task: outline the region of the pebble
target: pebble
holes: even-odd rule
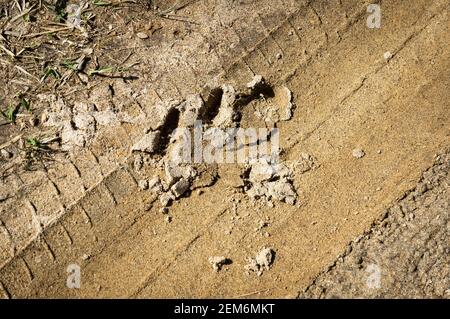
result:
[[[0,152],[1,157],[5,159],[8,159],[12,157],[12,154],[4,149],[1,149]]]
[[[140,32],[136,34],[137,37],[141,39],[147,39],[149,37],[146,33],[142,32]]]
[[[227,258],[223,256],[215,256],[213,257],[209,257],[208,262],[209,260],[209,262],[213,268],[214,271],[217,272],[221,270],[222,266],[227,264],[231,263],[230,259]]]
[[[147,180],[140,180],[138,183],[138,187],[142,190],[147,190],[149,187],[149,181]]]
[[[365,156],[365,152],[361,149],[354,149],[352,152],[353,157],[360,159],[361,158]]]
[[[34,127],[35,126],[39,125],[38,124],[38,120],[37,118],[33,116],[33,118],[32,116],[29,120],[29,124]]]

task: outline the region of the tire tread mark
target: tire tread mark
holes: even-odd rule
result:
[[[12,299],[12,296],[11,295],[3,283],[0,280],[0,291],[3,295],[4,296],[3,299]]]
[[[29,280],[30,282],[33,281],[34,277],[34,275],[31,269],[26,261],[23,257],[19,258],[21,259],[22,263],[24,266],[25,271],[29,277]]]

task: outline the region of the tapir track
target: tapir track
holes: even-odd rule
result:
[[[128,127],[126,131],[120,126],[114,128],[114,135],[107,131],[103,133],[104,136],[113,137],[113,141],[107,140],[107,144],[115,146],[117,155],[103,154],[104,139],[100,138],[87,150],[75,155],[69,163],[64,163],[59,167],[52,167],[51,172],[41,173],[42,177],[38,178],[33,174],[33,184],[27,187],[34,190],[28,191],[18,187],[17,192],[20,197],[29,198],[24,200],[30,209],[25,208],[23,218],[20,214],[14,214],[18,218],[28,219],[28,224],[39,224],[39,217],[49,217],[48,221],[44,222],[42,226],[46,227],[67,210],[67,206],[72,206],[81,198],[86,196],[104,182],[106,176],[119,169],[117,163],[126,163],[128,159],[121,154],[127,153],[133,142],[131,138],[143,130],[145,124]],[[322,25],[316,11],[307,2],[292,14],[284,19],[282,23],[272,29],[265,27],[263,39],[252,38],[250,42],[242,43],[242,47],[251,47],[245,55],[229,66],[222,66],[224,82],[240,86],[244,84],[242,78],[249,79],[255,74],[264,74],[268,71],[257,67],[272,64],[267,60],[266,56],[275,57],[277,52],[281,52],[287,59],[296,60],[299,51],[288,52],[289,46],[282,47],[275,39],[285,37],[289,31],[295,32],[297,39],[300,39],[295,19],[299,20],[298,24],[304,23],[303,19],[314,19],[314,24]],[[338,33],[346,30],[350,24],[355,23],[355,19],[362,18],[366,7],[361,5],[356,12],[351,12],[348,21],[344,22],[343,29],[321,30],[319,34],[307,34],[303,37],[308,41],[305,45],[305,50],[312,52],[302,57],[300,64],[295,68],[270,70],[266,77],[274,83],[279,82],[288,75],[307,62],[308,58],[313,58],[320,48],[327,45],[331,45],[335,43],[327,43],[329,31]],[[12,251],[21,251],[39,235],[40,227],[37,227],[34,233],[19,241],[12,240]],[[15,185],[27,185],[26,177],[12,175],[10,183],[4,186],[9,187]],[[180,88],[173,84],[175,91],[195,93],[200,88],[194,87]],[[38,198],[34,204],[33,199],[45,193],[54,194],[49,198],[44,198],[45,203],[40,203]],[[16,201],[10,200],[11,204],[3,210],[12,211]],[[155,99],[151,102],[156,103],[160,95],[157,88],[154,93]],[[69,185],[58,185],[57,180]],[[334,10],[331,4],[328,10]],[[165,85],[161,90],[168,90]],[[302,26],[309,32],[307,26]],[[150,107],[152,103],[143,107]],[[24,192],[30,194],[25,196]],[[192,74],[188,77],[196,76]],[[163,79],[162,83],[167,83]]]
[[[288,279],[267,275],[270,286],[258,282],[257,289],[248,290],[255,284],[254,278],[240,286],[239,270],[232,272],[221,291],[215,278],[208,277],[196,284],[186,282],[190,269],[189,254],[203,257],[202,247],[208,247],[208,242],[219,242],[210,228],[224,222],[227,205],[214,202],[216,194],[208,193],[211,198],[210,213],[202,217],[175,216],[185,230],[174,224],[174,230],[167,229],[152,206],[156,198],[138,190],[137,177],[129,164],[131,146],[145,127],[145,123],[119,125],[102,130],[88,148],[74,152],[69,159],[62,158],[45,171],[10,175],[3,186],[15,191],[16,196],[0,203],[0,291],[7,297],[133,296],[137,297],[222,296],[234,297],[255,291],[272,296],[292,295],[330,262],[353,236],[368,226],[381,210],[413,185],[415,177],[430,164],[431,155],[448,142],[446,102],[433,95],[435,117],[430,125],[435,135],[432,140],[428,133],[404,146],[396,140],[385,147],[387,153],[397,146],[405,154],[402,158],[413,167],[410,171],[402,164],[397,177],[392,166],[395,149],[385,161],[393,178],[386,177],[386,192],[370,194],[379,201],[370,207],[358,202],[353,209],[366,209],[372,213],[351,217],[359,226],[353,230],[344,229],[335,247],[326,246],[323,253],[329,256],[318,260],[305,251],[315,245],[309,239],[301,238],[305,246],[297,252],[292,249],[293,238],[280,236],[289,230],[287,224],[290,217],[295,216],[293,211],[285,212],[274,224],[272,241],[289,249],[294,261],[278,261],[293,273]],[[410,12],[398,0],[385,4],[387,19],[400,11],[405,17],[396,35],[386,39],[386,33],[381,34],[365,29],[366,9],[369,1],[350,1],[298,1],[296,9],[288,13],[281,11],[275,17],[259,18],[257,26],[234,24],[231,29],[240,41],[231,58],[228,52],[216,52],[218,65],[210,62],[202,74],[173,66],[170,72],[150,84],[151,91],[145,105],[137,101],[129,107],[138,106],[145,113],[160,99],[180,99],[188,94],[204,92],[203,87],[227,82],[237,87],[245,85],[255,74],[262,74],[270,84],[284,83],[293,90],[298,109],[297,118],[280,128],[290,133],[282,137],[287,160],[291,160],[304,148],[317,152],[324,170],[313,177],[309,174],[295,181],[300,190],[308,184],[312,190],[303,190],[307,209],[318,212],[320,206],[313,193],[314,187],[335,188],[335,196],[350,185],[351,177],[345,177],[335,185],[325,182],[339,177],[329,163],[344,163],[346,159],[337,150],[345,149],[346,143],[336,137],[340,134],[361,143],[370,140],[382,147],[382,137],[373,137],[357,125],[351,106],[380,100],[383,106],[391,104],[398,119],[390,120],[372,113],[379,105],[361,107],[354,112],[365,116],[368,127],[385,119],[389,128],[413,109],[402,109],[402,103],[419,101],[417,94],[427,95],[433,84],[448,83],[448,43],[438,40],[448,38],[447,21],[449,1],[416,1]],[[66,266],[76,262],[85,266],[86,289],[78,291],[65,289]],[[442,67],[443,74],[411,53],[412,47],[425,51],[426,33],[437,34],[433,61]],[[165,241],[160,238],[143,240],[150,266],[139,258],[142,246],[125,251],[150,229],[174,245],[167,249],[158,246]],[[222,245],[227,250],[236,252],[236,242],[246,248],[253,240],[244,229],[252,223],[247,223]],[[392,54],[392,66],[369,52],[385,40]],[[415,61],[430,78],[429,82],[420,74],[402,67],[402,63]],[[323,219],[325,238],[317,242],[330,241],[332,223],[343,216],[336,216],[329,220]],[[301,272],[292,268],[302,251],[310,268]],[[412,83],[425,83],[417,93],[416,87],[402,82],[402,91],[390,92],[404,77]],[[312,214],[289,226],[309,227],[311,220],[321,216]],[[349,165],[348,176],[361,169],[372,172],[370,164],[360,168]],[[128,279],[119,276],[130,267],[126,254],[130,254],[133,261]],[[343,120],[357,127],[354,131],[344,132]],[[315,144],[311,138],[321,137],[329,146]],[[394,128],[394,132],[409,131],[406,123]],[[202,0],[191,10],[206,11]],[[110,258],[115,262],[103,275],[98,273],[111,263]],[[174,207],[174,215],[184,210],[181,205]],[[409,157],[413,149],[420,150],[420,155]],[[358,44],[368,42],[364,47],[357,45],[352,49],[352,41]],[[86,253],[99,259],[83,259]],[[332,67],[340,68],[341,73],[332,73]],[[219,76],[209,70],[223,70]],[[384,180],[374,176],[374,184]],[[417,118],[411,117],[411,122],[417,126]],[[205,42],[210,41],[206,32],[203,36]],[[282,54],[282,60],[275,59],[278,53]],[[408,102],[408,93],[415,97]],[[193,198],[194,207],[199,200]]]

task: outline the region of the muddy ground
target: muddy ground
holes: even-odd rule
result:
[[[0,156],[0,293],[4,298],[75,297],[121,297],[142,298],[223,297],[238,298],[405,297],[448,298],[448,266],[449,70],[449,0],[379,1],[355,0],[227,1],[223,0],[173,1],[17,1],[0,1]],[[260,163],[176,163],[171,156],[184,139],[178,128],[193,129],[195,120],[201,120],[207,128],[237,128],[278,129],[280,149]],[[375,3],[381,10],[381,25],[374,27],[367,8]],[[250,142],[241,147],[249,153]]]

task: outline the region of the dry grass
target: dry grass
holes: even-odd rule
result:
[[[71,2],[66,0],[20,0],[8,1],[0,0],[0,76],[4,84],[0,86],[0,144],[14,154],[24,154],[20,145],[26,145],[26,136],[39,136],[44,131],[40,120],[46,106],[41,103],[39,97],[46,96],[57,96],[69,101],[73,99],[110,78],[121,78],[125,80],[134,80],[140,77],[139,61],[132,61],[137,47],[130,46],[130,38],[134,37],[137,30],[144,30],[151,35],[160,29],[159,20],[179,20],[190,23],[176,13],[197,0],[154,1],[150,0],[88,0]],[[36,152],[51,156],[35,145],[24,159],[20,161],[28,166],[29,158],[35,158]],[[80,17],[79,25],[73,23],[73,15]],[[73,7],[73,3],[79,3],[80,7]],[[13,139],[20,135],[20,139]],[[144,46],[152,44],[143,43]]]

